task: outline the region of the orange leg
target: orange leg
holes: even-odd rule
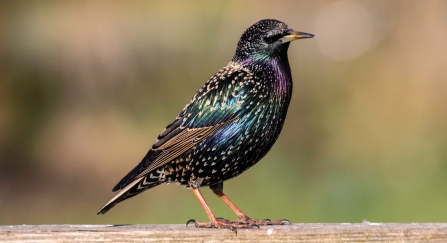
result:
[[[227,221],[230,222],[234,222],[247,223],[249,224],[258,226],[259,225],[283,225],[287,223],[291,225],[290,221],[289,221],[285,219],[272,221],[269,219],[257,220],[259,219],[253,219],[249,217],[238,208],[223,192],[223,183],[218,183],[220,184],[211,185],[210,188],[213,192],[215,194],[226,204],[230,207],[235,214],[240,218],[240,220],[232,221]]]
[[[223,192],[222,190],[216,190],[216,188],[212,187],[210,187],[213,192],[232,209],[233,212],[242,220],[246,220],[251,219],[237,207]]]
[[[193,222],[197,228],[212,228],[229,229],[236,232],[237,233],[236,229],[239,228],[252,228],[258,226],[247,222],[231,221],[216,218],[215,216],[206,202],[202,194],[199,189],[192,189],[193,192],[198,199],[200,203],[204,209],[210,220],[210,222],[200,222],[194,219],[189,220],[186,225]]]
[[[190,223],[194,223],[196,227],[201,228],[212,228],[229,229],[236,232],[236,228],[248,228],[259,227],[259,225],[283,225],[290,222],[287,219],[272,221],[268,219],[261,220],[253,219],[249,217],[244,213],[223,193],[223,183],[213,185],[209,188],[222,200],[236,213],[240,220],[227,220],[220,218],[215,217],[199,189],[192,189],[193,192],[198,199],[205,211],[211,222],[200,222],[194,219],[189,220],[186,225]]]
[[[198,199],[200,203],[204,209],[206,213],[210,220],[210,223],[212,223],[216,224],[217,220],[218,221],[214,214],[212,212],[206,201],[203,196],[200,190],[198,189],[192,189],[193,192]]]

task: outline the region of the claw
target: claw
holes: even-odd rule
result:
[[[254,224],[250,225],[254,228],[254,227],[258,227],[256,228],[260,229],[260,226],[256,224]]]
[[[224,218],[215,218],[219,221],[225,223],[229,223],[229,220],[228,220]]]
[[[285,219],[280,219],[282,220],[277,220],[283,222],[284,223],[288,223],[289,225],[293,225],[292,224],[289,220]]]
[[[237,235],[237,231],[236,227],[233,226],[229,229],[234,232],[235,232],[236,237]]]
[[[195,219],[191,219],[187,221],[186,226],[187,227],[189,223],[194,223],[195,225],[197,221]]]

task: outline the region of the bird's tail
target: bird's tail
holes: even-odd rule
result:
[[[146,190],[156,186],[160,184],[158,183],[145,183],[145,178],[147,177],[142,177],[135,180],[124,188],[119,191],[108,203],[99,210],[97,214],[103,214],[105,213],[117,204],[122,201],[132,197]]]

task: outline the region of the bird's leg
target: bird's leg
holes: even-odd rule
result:
[[[216,184],[209,186],[210,188],[213,192],[216,195],[228,205],[232,210],[241,220],[245,221],[251,219],[237,207],[223,192],[223,183],[219,183],[217,184]]]
[[[199,189],[195,189],[193,188],[192,190],[195,195],[204,209],[206,213],[210,220],[210,222],[200,222],[193,219],[189,220],[186,225],[190,223],[194,222],[195,226],[199,228],[212,228],[229,229],[236,232],[237,227],[238,228],[251,228],[256,226],[248,223],[238,222],[234,222],[222,219],[219,219],[215,217]]]
[[[272,221],[273,220],[267,219],[260,220],[256,219],[253,219],[248,216],[239,209],[223,192],[223,182],[216,184],[210,186],[210,188],[213,192],[215,194],[232,209],[232,210],[240,219],[241,220],[231,221],[227,221],[230,222],[234,222],[247,223],[251,225],[282,225],[287,224],[285,223],[291,224],[289,220],[285,219]]]

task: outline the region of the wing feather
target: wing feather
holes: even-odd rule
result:
[[[189,150],[218,131],[220,129],[229,123],[238,121],[243,115],[242,106],[240,105],[247,96],[253,96],[247,92],[253,88],[253,83],[245,82],[243,77],[247,76],[248,70],[237,69],[233,67],[233,69],[225,68],[220,71],[207,82],[194,96],[189,103],[171,124],[168,125],[155,141],[152,147],[140,163],[132,170],[114,187],[113,191],[121,190],[136,180],[145,176],[152,171],[163,166]]]
[[[162,150],[161,154],[142,172],[138,175],[135,179],[139,178],[145,175],[149,172],[166,164],[193,147],[195,145],[199,143],[213,134],[222,127],[228,123],[229,123],[234,121],[238,119],[232,119],[221,123],[214,126],[210,126],[201,128],[186,129],[161,146],[155,150]]]

